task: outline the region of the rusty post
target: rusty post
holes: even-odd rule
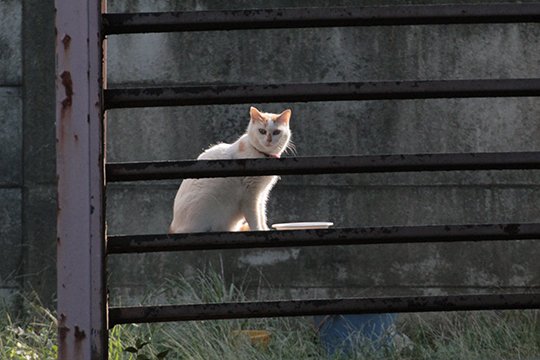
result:
[[[76,360],[107,359],[107,322],[104,261],[105,247],[104,218],[104,175],[103,108],[102,99],[103,75],[101,22],[102,0],[70,1],[56,0],[56,118],[58,197],[57,232],[57,270],[59,359]]]

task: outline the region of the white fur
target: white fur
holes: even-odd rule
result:
[[[260,176],[258,177],[241,177],[194,179],[187,179],[183,181],[175,197],[173,219],[169,229],[171,233],[226,231],[238,231],[245,218],[251,230],[268,230],[266,215],[266,205],[270,191],[278,180],[278,176]],[[265,153],[274,157],[279,157],[288,146],[291,135],[288,124],[290,113],[289,109],[279,115],[258,112],[255,108],[251,108],[251,121],[245,134],[232,144],[221,143],[211,147],[203,152],[197,159],[220,159],[263,158]],[[272,134],[276,130],[282,131],[279,135],[271,136],[271,142],[267,134]],[[259,128],[264,128],[267,132],[266,136],[260,133]],[[285,114],[287,122],[278,121]],[[264,122],[255,120],[259,115],[265,120]]]

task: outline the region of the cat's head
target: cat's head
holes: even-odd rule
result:
[[[289,125],[289,121],[291,116],[291,110],[288,109],[279,114],[265,113],[260,111],[254,107],[250,107],[250,122],[247,131],[248,137],[252,146],[253,146],[259,151],[271,157],[279,157],[287,149],[291,136]]]

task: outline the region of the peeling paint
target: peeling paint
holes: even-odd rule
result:
[[[68,326],[66,324],[66,315],[62,313],[59,317],[58,320],[58,348],[62,348],[66,347],[67,341],[67,337],[70,330]],[[58,359],[61,360],[67,360],[66,355],[65,353],[60,351],[59,353],[58,351]]]
[[[86,336],[85,331],[80,329],[79,326],[75,326],[75,334],[74,332],[75,339],[76,341],[80,341],[84,339]]]
[[[62,108],[65,109],[72,106],[72,97],[74,93],[73,90],[73,84],[71,74],[69,71],[63,71],[60,76],[62,81],[62,84],[65,90],[65,94],[66,96],[64,100],[62,100]]]
[[[71,42],[71,37],[67,34],[65,34],[62,39],[63,47],[64,45],[64,50],[69,50],[69,49]]]
[[[67,336],[70,330],[70,329],[66,324],[66,318],[65,314],[61,314],[59,317],[58,322],[58,339],[60,344],[65,346]]]

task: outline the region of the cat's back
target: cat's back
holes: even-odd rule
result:
[[[231,144],[223,143],[219,143],[205,150],[197,159],[200,160],[224,159],[228,159],[232,158],[230,152]]]
[[[185,179],[180,186],[175,198],[173,220],[169,229],[169,233],[177,233],[207,231],[234,231],[241,218],[238,202],[242,195],[239,178],[215,178]],[[231,159],[230,150],[231,144],[221,143],[206,149],[197,159],[202,160]]]

